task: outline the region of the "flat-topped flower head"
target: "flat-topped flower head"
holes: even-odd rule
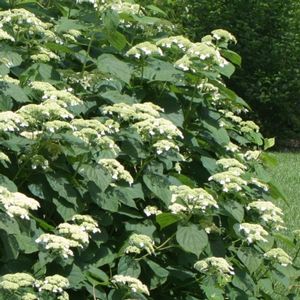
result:
[[[252,121],[242,121],[240,122],[241,128],[240,130],[245,133],[255,132],[259,132],[259,126]]]
[[[156,43],[157,46],[164,48],[172,48],[170,47],[175,46],[178,48],[183,51],[185,51],[190,48],[193,44],[189,39],[182,36],[170,36],[170,37],[159,39]]]
[[[259,188],[264,190],[266,193],[269,189],[269,188],[268,184],[265,183],[258,179],[259,178],[252,177],[251,180],[251,184],[253,184]]]
[[[15,38],[7,32],[0,28],[0,41],[5,40],[13,42],[15,42]]]
[[[75,215],[72,217],[72,221],[77,224],[81,227],[83,231],[85,231],[89,233],[94,233],[101,232],[96,221],[90,216],[88,215]]]
[[[279,248],[273,248],[264,254],[264,258],[265,258],[274,262],[276,262],[285,267],[293,263],[291,258],[283,249]]]
[[[246,171],[247,167],[236,159],[232,158],[223,158],[216,161],[216,164],[222,166],[223,169],[226,170],[230,169],[231,168],[238,168]]]
[[[163,212],[156,207],[157,206],[151,206],[149,205],[145,207],[143,211],[144,211],[145,215],[149,217],[149,216],[154,215],[158,215],[162,213]]]
[[[211,194],[210,194],[205,190],[201,188],[191,188],[185,185],[180,185],[182,186],[171,186],[170,189],[172,193],[172,197],[171,202],[180,204],[186,207],[190,211],[194,211],[201,210],[199,211],[204,212],[209,208],[217,208],[219,207],[217,203]],[[170,210],[170,205],[169,208]]]
[[[254,211],[259,214],[260,218],[267,224],[268,224],[273,227],[277,230],[282,229],[283,227],[284,222],[282,218],[283,213],[282,210],[272,203],[273,202],[267,201],[259,200],[257,201],[251,202],[247,207],[246,209],[250,211]]]
[[[173,141],[167,140],[159,140],[152,146],[156,149],[156,153],[159,155],[169,152],[171,150],[176,151],[174,152],[179,152],[179,148]]]
[[[133,126],[141,136],[144,140],[148,140],[153,137],[160,138],[172,139],[177,138],[183,138],[183,135],[179,129],[170,121],[166,119],[162,118],[156,118],[152,117],[142,121],[138,122],[133,125]]]
[[[240,148],[239,146],[231,142],[229,142],[225,147],[226,151],[232,152],[235,153],[233,152],[238,152]]]
[[[127,253],[129,253],[132,247],[138,248],[140,250],[145,250],[148,252],[146,253],[153,254],[155,251],[154,246],[154,242],[149,236],[141,234],[132,234],[130,237],[128,242],[130,247],[129,248],[127,247],[125,251]]]
[[[235,273],[233,268],[226,260],[226,259],[219,257],[208,257],[208,258],[198,261],[194,264],[194,268],[199,272],[206,274],[208,276],[217,276],[218,283],[221,285],[224,285],[231,281],[232,277]]]
[[[46,48],[39,46],[35,54],[31,55],[30,58],[35,62],[49,62],[52,60],[60,60],[60,57],[52,51]]]
[[[28,197],[25,195],[21,193],[17,192],[12,192],[8,191],[5,187],[0,187],[0,204],[5,208],[5,212],[11,217],[20,217],[21,219],[25,219],[29,220],[29,210],[37,210],[40,206],[39,202],[32,198]]]
[[[52,292],[55,293],[63,293],[63,290],[69,287],[69,283],[68,279],[60,275],[56,275],[58,274],[51,276],[44,277],[46,278],[42,281],[37,281],[35,282],[35,286],[38,288],[39,292],[46,291]]]
[[[133,47],[129,50],[127,51],[126,55],[129,56],[133,56],[133,57],[138,59],[142,57],[153,56],[163,56],[163,53],[161,49],[154,44],[153,44],[149,42],[145,42],[138,44]]]
[[[195,72],[195,68],[193,67],[194,63],[193,62],[188,55],[184,55],[183,57],[178,60],[174,63],[175,68],[179,69],[180,70],[187,72],[188,71]]]
[[[74,117],[69,111],[62,107],[57,103],[53,101],[48,101],[40,104],[30,104],[22,106],[17,112],[18,115],[22,117],[29,123],[33,126],[36,126],[36,123],[42,123],[53,120],[69,120],[74,118]]]
[[[10,111],[6,111],[4,112],[0,112],[0,132],[15,132],[20,131],[20,130],[25,128],[29,125],[25,118],[17,113]]]
[[[243,155],[246,160],[258,160],[259,156],[261,155],[261,151],[259,150],[249,150],[245,152],[244,155]]]
[[[224,192],[236,191],[240,191],[243,187],[247,185],[247,181],[239,177],[242,174],[243,170],[238,168],[229,168],[228,170],[223,172],[217,173],[213,175],[208,178],[209,181],[214,181],[220,184],[221,185]],[[236,172],[239,171],[238,173]]]
[[[149,296],[150,294],[147,286],[142,283],[139,279],[130,276],[120,275],[114,275],[111,281],[115,284],[118,285],[124,286],[128,286],[132,292],[136,293],[140,293],[145,294]]]
[[[24,273],[14,273],[12,274],[6,274],[0,277],[0,289],[9,290],[13,291],[22,288],[28,287],[32,287],[33,284],[35,280],[30,274]]]
[[[42,245],[45,249],[53,252],[63,256],[65,258],[67,258],[74,255],[73,251],[69,248],[74,247],[78,247],[81,245],[80,244],[72,240],[59,236],[52,234],[42,234],[35,242]]]
[[[236,38],[229,32],[223,29],[216,29],[211,32],[213,38],[218,41],[232,42],[235,43],[237,42]]]
[[[61,223],[57,228],[60,235],[72,240],[76,241],[81,247],[88,244],[89,242],[89,236],[87,232],[83,230],[84,229],[80,226],[75,224],[64,223]]]
[[[98,162],[99,166],[100,165],[111,175],[112,179],[117,180],[122,180],[126,181],[131,185],[132,185],[134,181],[131,175],[128,171],[125,170],[124,166],[121,165],[117,160],[113,159],[100,159]]]
[[[267,242],[267,239],[264,237],[267,237],[269,235],[267,231],[260,225],[258,224],[242,223],[240,224],[235,224],[234,226],[235,230],[241,234],[246,240],[249,244],[251,244],[255,242]]]

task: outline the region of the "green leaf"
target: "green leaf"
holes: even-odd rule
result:
[[[100,208],[107,210],[111,212],[116,212],[118,211],[119,203],[119,196],[112,191],[102,192],[101,191],[93,182],[89,182],[88,187],[89,193],[93,202],[97,204]]]
[[[259,256],[256,250],[249,248],[250,249],[239,250],[237,253],[237,255],[240,260],[246,267],[250,273],[250,275],[254,273],[261,265],[263,263],[263,259]]]
[[[176,234],[176,239],[179,244],[185,251],[190,252],[194,254],[198,257],[202,253],[203,249],[207,246],[208,242],[208,238],[207,235],[204,230],[200,230],[196,225],[192,225],[184,226],[179,225]]]
[[[103,191],[105,191],[107,187],[108,187],[112,180],[111,176],[109,175],[98,165],[90,164],[92,165],[84,164],[83,164],[79,170],[79,174],[85,178],[93,183]]]
[[[108,91],[104,93],[102,93],[99,95],[110,103],[114,103],[113,104],[117,103],[121,103],[132,104],[136,103],[136,99],[125,94],[122,94],[118,91]]]
[[[120,274],[130,276],[137,278],[138,278],[141,272],[141,268],[139,263],[133,258],[130,256],[126,255],[120,258],[118,265],[118,274]]]
[[[161,230],[162,229],[171,225],[177,222],[181,219],[178,215],[170,213],[162,213],[156,216],[156,221],[160,226]]]
[[[151,191],[168,206],[170,203],[172,194],[171,193],[169,189],[169,182],[166,176],[161,175],[153,173],[150,173],[143,176],[143,180],[146,185],[149,189]]]
[[[240,223],[243,221],[244,217],[244,209],[243,205],[242,205],[236,201],[229,200],[225,200],[227,201],[222,202],[222,206],[225,211],[225,214],[230,216],[232,217]]]
[[[264,150],[266,150],[273,147],[275,144],[275,138],[265,138],[264,141]]]
[[[183,72],[176,69],[173,64],[156,59],[149,59],[148,64],[144,69],[143,76],[143,78],[152,81],[174,82],[176,82],[181,78],[183,77]]]
[[[117,31],[108,31],[106,34],[107,39],[111,45],[115,48],[120,51],[125,48],[126,44],[128,43],[126,37],[121,33]]]
[[[19,86],[12,83],[2,82],[0,82],[0,86],[1,92],[3,95],[8,96],[14,99],[16,102],[23,103],[29,102],[29,99],[22,88]]]
[[[52,189],[59,194],[59,196],[66,200],[67,201],[71,204],[77,206],[77,199],[79,198],[79,194],[78,193],[66,178],[61,174],[56,173],[55,176],[48,173],[46,176],[48,182]]]
[[[21,55],[17,53],[12,51],[8,48],[6,49],[8,50],[0,51],[0,54],[1,62],[6,63],[4,64],[10,67],[10,68],[18,66],[22,63],[23,60]]]
[[[120,60],[113,55],[111,54],[103,54],[97,58],[97,66],[99,70],[100,71],[106,74],[110,74],[128,84],[129,84],[131,77],[132,69],[130,65]]]
[[[221,55],[232,62],[232,63],[236,65],[241,66],[242,59],[241,56],[234,52],[230,50],[228,50],[222,49],[221,51]]]

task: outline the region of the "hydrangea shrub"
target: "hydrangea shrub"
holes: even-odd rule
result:
[[[232,76],[238,55],[226,48],[236,39],[229,32],[219,29],[195,43],[182,36],[173,35],[174,26],[164,18],[164,12],[152,5],[144,7],[137,3],[122,1],[20,1],[1,3],[0,20],[1,65],[0,124],[0,245],[0,299],[99,299],[103,300],[130,299],[296,299],[299,272],[290,256],[278,246],[278,240],[287,240],[280,232],[284,227],[281,210],[272,203],[272,199],[282,197],[264,170],[264,164],[272,161],[263,151],[272,145],[272,140],[263,138],[257,125],[245,117],[248,105],[224,84],[223,78]],[[286,242],[296,246],[298,237],[296,232],[295,240]]]

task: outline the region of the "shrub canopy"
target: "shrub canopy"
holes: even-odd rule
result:
[[[224,84],[223,77],[230,77],[240,62],[240,56],[228,49],[228,44],[236,42],[235,37],[225,30],[217,29],[197,43],[173,34],[174,26],[164,18],[165,13],[153,5],[143,7],[132,2],[116,1],[24,1],[1,2],[0,21],[1,64],[0,161],[0,261],[0,299],[174,299],[292,299],[297,293],[295,281],[299,275],[290,256],[277,246],[278,238],[292,245],[298,240],[289,240],[278,232],[283,229],[282,211],[271,203],[272,198],[283,198],[265,171],[263,163],[271,163],[272,159],[262,151],[274,143],[273,139],[264,139],[255,123],[240,116],[248,109],[247,104]]]

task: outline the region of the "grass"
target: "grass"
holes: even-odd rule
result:
[[[276,205],[282,209],[284,214],[284,219],[287,230],[282,232],[282,234],[290,238],[293,238],[292,230],[300,229],[300,153],[288,152],[273,152],[273,154],[276,158],[278,162],[276,166],[269,169],[270,174],[272,178],[273,183],[275,183],[280,190],[285,196],[287,200],[286,202],[282,200],[274,200]],[[297,246],[289,246],[285,243],[279,242],[278,246],[283,248],[291,257],[295,258],[295,262],[297,266],[300,266],[299,241]]]
[[[280,189],[287,198],[287,203],[279,199],[276,203],[283,211],[285,215],[284,217],[288,230],[289,236],[294,229],[300,229],[300,153],[282,152],[273,152],[278,161],[277,165],[269,170],[271,174],[273,181]]]

